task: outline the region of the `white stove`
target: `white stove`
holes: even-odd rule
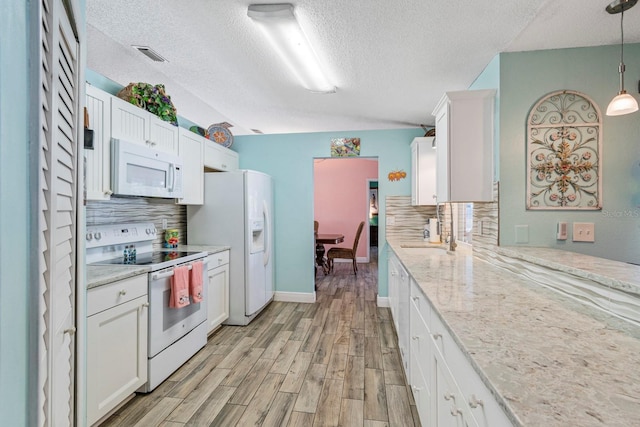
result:
[[[111,265],[126,268],[134,266],[148,266],[149,327],[148,332],[148,381],[138,392],[149,392],[153,390],[206,344],[207,334],[206,322],[207,312],[207,252],[191,252],[168,249],[153,251],[153,243],[158,233],[153,223],[127,223],[93,226],[87,226],[86,243],[86,262],[91,265]],[[173,269],[177,266],[190,266],[196,262],[203,262],[203,301],[198,303],[193,302],[182,308],[169,308],[169,302]]]

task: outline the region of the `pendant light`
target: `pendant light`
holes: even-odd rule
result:
[[[625,65],[623,61],[624,38],[623,23],[624,11],[629,9],[637,3],[637,0],[617,0],[606,6],[606,11],[611,14],[621,13],[621,19],[620,23],[621,33],[621,57],[619,66],[620,82],[620,90],[617,96],[614,97],[607,107],[606,115],[611,116],[617,116],[632,113],[639,110],[638,104],[634,97],[626,92],[624,88],[624,79]]]

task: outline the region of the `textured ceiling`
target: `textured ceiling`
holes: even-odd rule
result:
[[[473,1],[415,0],[292,0],[296,15],[337,89],[335,94],[314,94],[303,89],[274,54],[246,12],[251,0],[87,0],[88,68],[122,85],[132,82],[164,83],[180,115],[204,126],[224,121],[234,124],[232,132],[238,135],[254,133],[250,129],[257,129],[267,134],[282,133],[401,128],[433,123],[432,110],[444,91],[466,89],[496,54],[501,52],[602,45],[619,43],[620,15],[611,16],[605,10],[606,2],[591,0],[479,0]],[[640,42],[640,10],[640,5],[625,13],[625,42]],[[170,62],[157,64],[134,49],[130,45],[148,45]],[[617,72],[617,64],[612,64],[612,73]]]

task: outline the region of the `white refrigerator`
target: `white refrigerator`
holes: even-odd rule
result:
[[[274,291],[273,248],[273,210],[272,178],[264,173],[248,170],[236,170],[238,171],[205,173],[204,184],[204,204],[200,206],[187,206],[187,244],[210,245],[230,245],[230,298],[229,317],[225,324],[234,325],[248,325],[273,298]]]

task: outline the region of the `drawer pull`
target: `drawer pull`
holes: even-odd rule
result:
[[[63,333],[66,334],[70,334],[68,335],[72,336],[75,334],[76,330],[77,329],[73,326],[72,326],[69,328],[64,330]]]
[[[455,396],[454,394],[449,392],[445,392],[444,397],[445,400],[449,401],[450,400],[454,400],[455,402]]]
[[[125,296],[127,292],[125,292],[127,291],[123,289],[119,291],[118,294],[120,296]]]
[[[142,305],[142,307],[149,307],[149,302],[144,302]]]
[[[413,386],[412,387],[413,391],[418,392],[419,392],[423,389],[421,387]]]
[[[462,414],[462,412],[459,408],[455,407],[452,407],[451,410],[451,415],[455,417]]]
[[[434,333],[433,335],[432,333],[432,337],[435,339],[437,339],[442,338],[442,334],[438,333]]]
[[[475,394],[473,394],[470,399],[469,404],[470,407],[475,409],[476,408],[479,406],[484,406],[484,404],[483,400],[479,399],[476,398]]]
[[[413,296],[415,297],[411,297],[413,301],[417,301],[416,302],[420,299],[418,296]]]
[[[420,337],[418,336],[412,336],[412,340],[419,340]]]

